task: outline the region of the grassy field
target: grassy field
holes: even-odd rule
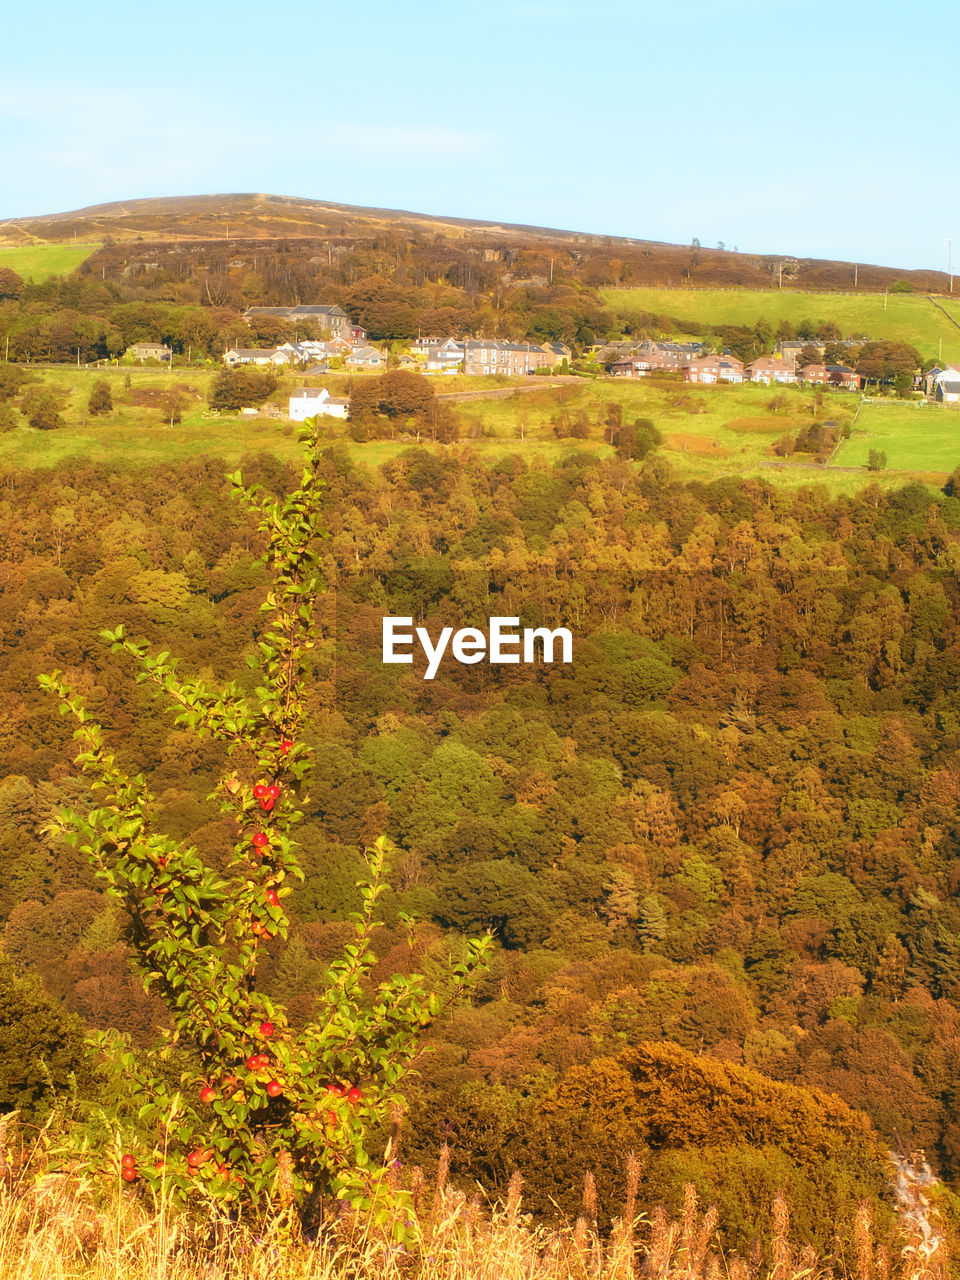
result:
[[[933,404],[894,401],[889,403],[864,405],[850,440],[842,445],[834,461],[837,466],[866,466],[870,450],[879,450],[887,454],[887,466],[890,470],[948,473],[960,464],[960,409]]]
[[[960,330],[925,297],[900,294],[878,295],[845,295],[784,290],[759,291],[747,290],[637,289],[603,289],[604,302],[615,314],[625,317],[643,312],[662,314],[702,324],[705,331],[718,324],[753,326],[761,318],[775,326],[783,319],[795,325],[803,321],[833,321],[845,336],[865,335],[873,339],[886,338],[910,342],[926,357],[940,357],[946,360],[960,360]],[[960,322],[960,297],[955,304],[951,299],[938,299]]]
[[[462,444],[491,462],[507,453],[551,462],[581,448],[606,457],[614,452],[605,439],[607,417],[618,409],[624,421],[651,418],[665,439],[660,453],[683,479],[762,478],[789,489],[817,483],[833,493],[856,493],[872,478],[888,488],[903,483],[907,473],[934,479],[960,462],[960,412],[937,406],[916,407],[900,401],[864,406],[850,442],[843,446],[831,469],[799,465],[773,468],[772,444],[813,421],[814,393],[797,388],[773,389],[755,385],[693,388],[668,378],[631,381],[612,379],[543,386],[508,399],[473,400],[456,405],[464,427]],[[173,463],[199,456],[219,457],[231,468],[247,453],[264,449],[286,460],[300,456],[296,427],[284,420],[211,414],[206,396],[216,369],[107,368],[101,370],[62,367],[33,370],[45,384],[57,387],[64,399],[64,429],[38,432],[23,424],[0,436],[0,464],[47,468],[71,457],[123,466]],[[355,458],[376,467],[416,443],[408,438],[357,443],[349,439],[344,421],[327,419],[329,439],[344,441]],[[86,408],[92,384],[100,377],[109,382],[115,406],[109,416],[90,418]],[[833,391],[824,397],[824,415],[840,422],[852,421],[859,401],[855,396]],[[161,403],[170,387],[177,387],[185,403],[183,422],[172,429],[163,420]],[[864,469],[871,447],[888,452],[888,470],[869,477]],[[331,391],[343,393],[347,379],[330,378]],[[581,438],[566,434],[579,423],[587,435]],[[282,387],[274,399],[285,405],[289,387]],[[565,434],[558,435],[555,424],[568,423]]]
[[[62,275],[71,273],[98,248],[99,244],[38,244],[33,245],[10,247],[0,247],[0,267],[10,268],[24,279],[38,283],[53,275]]]

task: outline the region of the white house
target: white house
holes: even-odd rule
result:
[[[289,398],[289,418],[294,421],[301,422],[307,418],[319,415],[331,416],[344,419],[347,417],[349,401],[345,399],[332,397],[326,387],[302,387],[295,390]]]
[[[947,368],[937,371],[933,379],[933,389],[932,393],[935,399],[943,402],[952,403],[960,402],[960,368],[953,366],[948,366]]]
[[[238,365],[250,365],[261,366],[272,365],[276,366],[293,362],[295,358],[290,350],[279,348],[249,349],[239,348],[231,348],[223,353],[223,363],[229,367],[234,367]]]

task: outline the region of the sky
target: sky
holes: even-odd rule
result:
[[[59,212],[114,200],[221,192],[258,192],[680,243],[722,244],[739,250],[938,269],[960,262],[960,168],[951,158],[958,96],[954,90],[960,7],[948,3],[845,0],[824,8],[794,0],[673,0],[669,3],[467,0],[449,5],[371,1],[363,4],[276,5],[175,0],[144,7],[108,0],[89,8],[48,0],[39,12],[21,1],[0,19],[0,39],[7,51],[0,88],[0,219]]]

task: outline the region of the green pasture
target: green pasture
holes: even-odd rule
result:
[[[924,357],[960,360],[960,329],[924,296],[892,293],[887,295],[867,294],[849,295],[781,290],[714,290],[629,288],[601,290],[607,308],[623,318],[645,312],[661,314],[700,324],[705,332],[720,324],[752,326],[762,319],[775,326],[783,319],[791,323],[833,321],[845,335],[910,342]],[[960,323],[960,299],[937,298]]]
[[[787,487],[822,483],[832,493],[855,493],[869,480],[866,471],[847,472],[810,466],[804,458],[785,468],[771,466],[773,443],[814,420],[815,399],[812,390],[751,385],[694,388],[670,378],[635,380],[609,379],[542,386],[506,399],[471,400],[456,406],[465,428],[460,445],[427,447],[469,449],[491,462],[507,453],[550,463],[579,449],[610,457],[613,451],[605,440],[606,419],[617,406],[624,422],[650,418],[665,437],[661,453],[681,478],[705,480],[756,477]],[[231,468],[248,452],[266,450],[288,460],[299,456],[296,426],[283,420],[212,414],[206,398],[215,369],[114,367],[99,369],[59,367],[32,370],[43,384],[56,387],[65,399],[64,429],[40,432],[23,425],[0,436],[0,466],[47,467],[72,458],[124,466],[174,463],[200,456],[220,457]],[[884,486],[903,483],[903,470],[921,474],[951,470],[960,459],[949,444],[955,433],[960,446],[960,412],[929,405],[919,409],[899,401],[865,406],[850,441],[835,461],[840,467],[865,467],[870,447],[887,451],[890,471],[875,476]],[[327,418],[323,427],[330,440],[344,440],[354,457],[376,467],[417,443],[409,438],[358,443],[349,439],[347,423]],[[818,416],[852,422],[859,398],[842,392],[827,392]],[[91,418],[86,408],[92,384],[101,377],[110,383],[115,409],[107,416]],[[169,387],[177,386],[185,405],[183,422],[172,429],[164,423],[160,400]],[[558,435],[554,427],[564,418],[587,424],[585,438]],[[290,377],[274,398],[282,405],[295,379]],[[902,436],[903,451],[890,443]]]
[[[38,283],[54,275],[65,275],[74,271],[88,257],[99,248],[99,244],[56,244],[38,243],[38,244],[0,248],[0,267],[10,268],[24,279]]]
[[[865,404],[857,420],[851,438],[842,445],[834,460],[836,466],[867,466],[870,450],[877,450],[886,453],[888,469],[902,472],[923,473],[949,473],[960,464],[960,409],[950,406],[916,402],[892,401],[888,403]]]

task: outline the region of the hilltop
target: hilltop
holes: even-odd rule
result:
[[[0,247],[74,241],[95,245],[117,243],[142,260],[164,245],[254,242],[264,249],[273,243],[332,252],[388,236],[399,241],[447,243],[478,252],[485,261],[508,263],[522,250],[533,256],[545,277],[562,268],[592,288],[630,284],[634,286],[770,288],[772,282],[788,288],[874,292],[890,288],[900,280],[919,292],[946,292],[946,273],[827,260],[794,257],[788,253],[756,255],[692,244],[683,245],[549,228],[340,204],[326,201],[259,193],[235,193],[140,199],[100,204],[73,211],[0,221]]]

